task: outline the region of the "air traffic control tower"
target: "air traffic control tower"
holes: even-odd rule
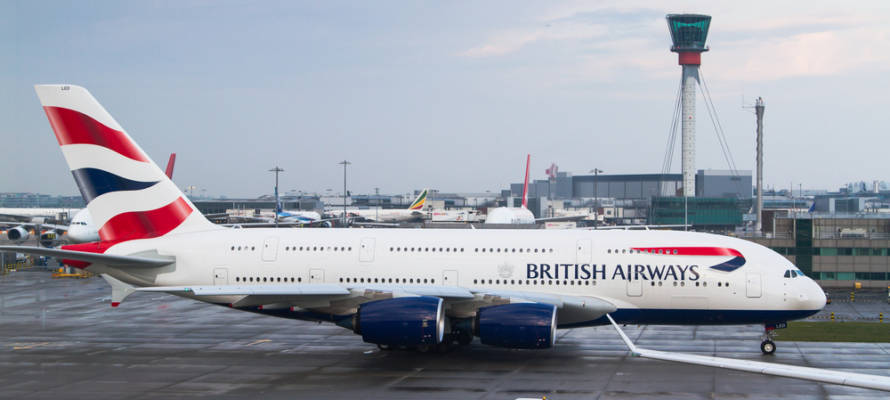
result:
[[[682,67],[681,99],[682,133],[682,161],[683,191],[684,197],[695,197],[695,118],[696,86],[699,82],[699,67],[701,63],[701,53],[709,50],[705,45],[711,19],[709,15],[691,14],[670,14],[666,16],[673,43],[670,51],[678,53],[679,63]]]

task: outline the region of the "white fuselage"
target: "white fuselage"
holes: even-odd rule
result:
[[[97,229],[93,222],[88,208],[85,208],[78,211],[71,220],[67,232],[68,241],[72,243],[86,243],[99,241],[99,237]]]
[[[801,318],[824,307],[825,295],[815,282],[806,277],[784,278],[784,272],[797,269],[782,256],[753,242],[710,234],[663,231],[601,231],[381,229],[267,229],[233,230],[223,229],[124,242],[111,247],[106,254],[132,254],[155,249],[160,256],[175,256],[176,264],[150,280],[93,266],[99,272],[108,272],[125,281],[140,286],[221,285],[258,285],[280,283],[327,283],[355,286],[379,283],[406,285],[455,285],[471,290],[507,291],[575,296],[592,296],[609,301],[626,313],[624,322],[679,323],[748,323]],[[686,256],[640,252],[632,248],[709,247],[732,248],[744,255],[744,265],[729,273],[709,268],[727,261],[728,256]],[[595,322],[559,318],[560,326],[580,326]],[[214,302],[231,303],[238,299],[218,298]]]
[[[489,209],[485,221],[486,224],[534,224],[536,221],[534,216],[528,208],[520,207],[498,207]]]

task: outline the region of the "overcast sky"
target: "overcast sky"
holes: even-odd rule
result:
[[[532,178],[542,178],[549,163],[579,175],[597,167],[609,173],[657,173],[661,170],[680,73],[664,17],[668,13],[695,12],[714,16],[701,67],[739,169],[754,169],[754,118],[749,106],[758,95],[765,99],[765,182],[772,187],[834,188],[850,180],[890,180],[887,156],[890,149],[890,1],[842,3],[827,1],[670,2],[676,8],[663,8],[658,2],[626,1],[609,2],[473,1],[402,2],[64,1],[0,1],[0,132],[3,169],[0,192],[78,193],[33,89],[35,83],[69,83],[85,86],[162,168],[169,152],[178,152],[175,180],[181,187],[193,185],[210,195],[255,196],[271,192],[274,177],[266,170],[281,165],[281,190],[341,191],[343,158],[350,160],[349,187],[354,192],[405,193],[425,186],[449,192],[498,190],[522,179],[526,152],[532,154]],[[699,94],[697,169],[728,168]],[[678,151],[671,172],[680,172]]]

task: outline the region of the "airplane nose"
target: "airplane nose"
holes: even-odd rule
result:
[[[820,310],[824,308],[826,304],[827,299],[824,291],[818,284],[811,280],[810,285],[810,289],[808,294],[806,303],[808,309],[815,310]]]

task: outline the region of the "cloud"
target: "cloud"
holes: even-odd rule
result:
[[[704,67],[712,78],[725,80],[757,82],[796,77],[827,76],[888,69],[890,61],[890,29],[883,23],[885,10],[849,10],[842,14],[831,8],[816,7],[802,11],[796,6],[787,11],[764,16],[751,7],[723,6],[702,5],[699,9],[714,16],[709,43],[715,49],[704,56]],[[517,71],[537,73],[535,77],[523,77],[528,81],[535,80],[542,84],[565,84],[575,80],[579,82],[607,82],[622,76],[639,80],[661,79],[667,74],[675,74],[676,64],[668,53],[669,38],[663,17],[668,11],[650,9],[648,5],[627,3],[620,9],[587,4],[561,5],[548,10],[538,10],[539,17],[529,27],[519,27],[493,32],[480,44],[460,53],[464,57],[491,59],[507,55],[518,57],[540,57],[540,51],[528,52],[527,46],[538,44],[553,55],[545,64],[536,61],[534,68],[518,66]]]
[[[496,33],[484,43],[460,53],[464,57],[484,57],[499,56],[515,52],[532,43],[543,41],[585,40],[604,36],[608,31],[607,26],[575,23],[571,22],[567,23],[552,22],[536,28],[511,30]]]

